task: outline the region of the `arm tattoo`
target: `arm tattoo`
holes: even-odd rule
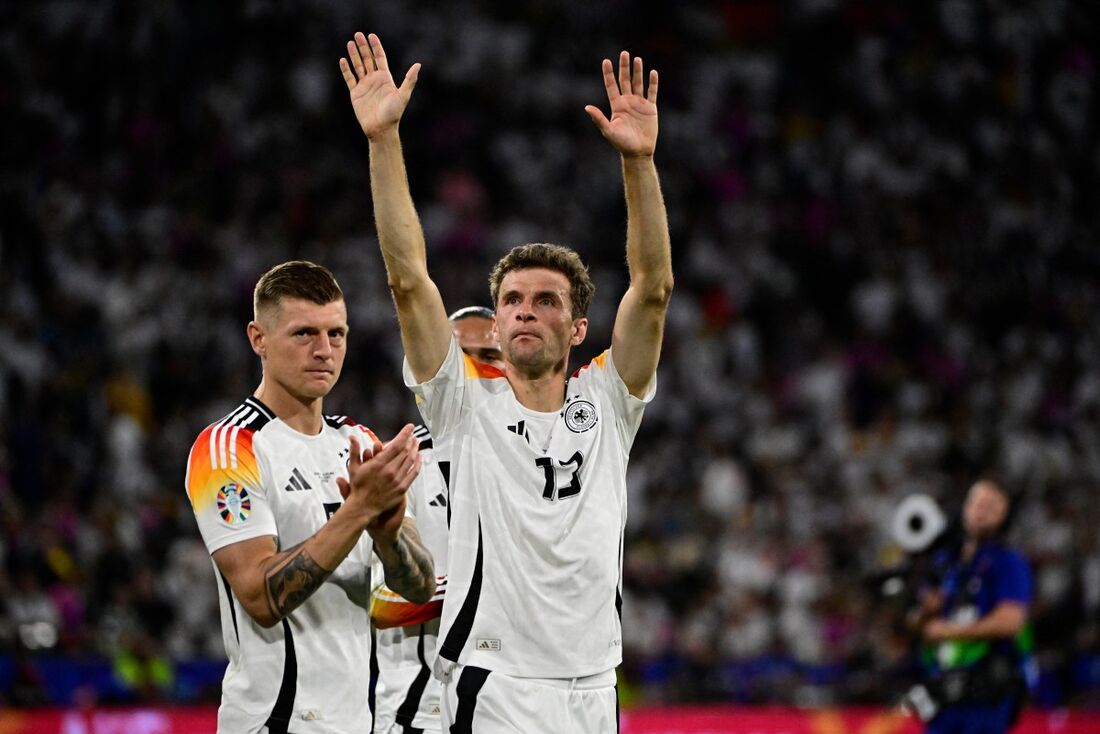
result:
[[[316,563],[304,548],[300,544],[289,549],[286,556],[273,566],[266,574],[267,601],[272,614],[277,618],[282,618],[288,615],[314,593],[332,572],[324,569]]]
[[[386,585],[393,591],[411,601],[417,603],[424,603],[429,601],[434,592],[435,582],[433,560],[428,550],[424,547],[414,526],[405,523],[387,552],[378,555],[382,559]]]

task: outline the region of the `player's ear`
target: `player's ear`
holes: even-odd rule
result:
[[[573,320],[572,335],[570,341],[571,346],[576,346],[582,343],[586,337],[588,321],[587,318],[578,318]]]
[[[247,327],[247,335],[251,346],[254,352],[262,359],[266,357],[266,346],[264,342],[265,334],[262,326],[258,321],[252,320]]]

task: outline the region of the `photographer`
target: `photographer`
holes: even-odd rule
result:
[[[1026,693],[1030,665],[1028,611],[1032,590],[1032,577],[1025,557],[1004,545],[1002,538],[1011,509],[1011,497],[997,482],[982,478],[970,488],[962,512],[964,536],[961,543],[938,551],[932,560],[941,584],[923,591],[919,628],[925,643],[922,658],[929,675],[924,685],[914,688],[905,703],[926,721],[926,731],[932,734],[1002,734],[1013,725]]]

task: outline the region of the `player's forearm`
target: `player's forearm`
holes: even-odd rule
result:
[[[361,537],[362,528],[348,518],[343,518],[338,510],[326,524],[307,540],[270,557],[263,564],[264,607],[251,614],[262,626],[272,626],[290,614],[315,592],[347,556]]]
[[[627,258],[631,279],[631,288],[635,290],[642,302],[650,302],[663,306],[670,298],[673,285],[670,241],[666,209],[654,160],[651,156],[624,157],[622,158],[624,185],[627,208]]]
[[[422,543],[418,532],[413,524],[406,520],[394,538],[375,538],[375,552],[383,566],[386,585],[394,592],[414,603],[424,603],[430,600],[435,592],[436,586],[433,560],[430,553]]]
[[[397,294],[422,286],[427,278],[426,250],[424,236],[410,192],[400,139],[396,128],[370,139],[370,179],[377,231],[391,289]]]
[[[424,235],[410,194],[400,141],[396,129],[370,139],[371,188],[374,201],[376,226],[389,284],[398,312],[402,342],[414,376],[420,382],[434,376],[446,356],[450,343],[451,329],[439,291],[428,275]]]

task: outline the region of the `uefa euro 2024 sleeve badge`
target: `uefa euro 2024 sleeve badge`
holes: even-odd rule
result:
[[[232,482],[221,487],[217,494],[217,505],[219,513],[224,522],[230,525],[236,525],[245,522],[251,513],[251,501],[245,488],[239,484]]]
[[[573,401],[565,408],[564,419],[567,426],[573,433],[583,433],[595,426],[598,420],[597,410],[594,404],[586,400],[578,399]]]

